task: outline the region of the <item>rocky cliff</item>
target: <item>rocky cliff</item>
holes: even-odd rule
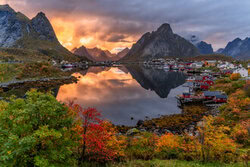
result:
[[[199,53],[197,49],[193,44],[176,34],[174,34],[169,24],[162,24],[157,30],[157,31],[151,33],[149,32],[143,35],[136,44],[135,43],[129,52],[122,60],[123,61],[139,61],[148,60],[156,58],[175,57],[181,58],[186,57],[191,57],[199,55]]]

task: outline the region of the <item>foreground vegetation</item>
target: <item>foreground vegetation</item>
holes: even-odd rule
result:
[[[159,136],[153,133],[144,132],[128,135],[119,134],[116,128],[109,122],[102,119],[100,112],[93,108],[83,108],[72,102],[68,104],[63,104],[59,102],[49,93],[44,94],[33,90],[27,93],[27,97],[24,99],[11,98],[7,101],[0,101],[0,166],[106,166],[194,166],[247,166],[249,159],[249,112],[250,98],[249,94],[250,82],[248,81],[239,87],[234,87],[235,89],[229,96],[228,103],[224,105],[220,109],[220,113],[216,116],[204,116],[202,122],[197,128],[198,133],[194,136],[185,133],[179,134],[166,133]],[[224,83],[229,78],[223,78],[224,81],[218,81],[212,89],[219,89],[218,84]],[[241,82],[236,76],[229,77],[231,83]],[[167,122],[157,122],[167,124]]]
[[[45,77],[56,77],[67,76],[70,74],[61,71],[60,69],[53,66],[49,63],[43,62],[39,63],[34,63],[14,64],[0,64],[0,83],[7,82],[14,80],[33,79],[37,79]]]

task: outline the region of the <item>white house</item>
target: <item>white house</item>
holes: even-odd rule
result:
[[[191,64],[190,63],[190,67],[195,68],[202,68],[203,67],[203,63],[201,62],[195,62]]]
[[[233,71],[235,72],[232,73],[238,73],[242,76],[240,77],[248,77],[248,70],[247,70],[244,68],[239,68]]]

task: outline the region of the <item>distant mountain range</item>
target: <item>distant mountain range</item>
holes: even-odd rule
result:
[[[213,49],[212,45],[207,43],[203,41],[200,41],[198,37],[194,35],[192,35],[186,38],[186,39],[192,43],[194,45],[195,45],[201,54],[222,54],[226,56],[230,56],[236,59],[250,59],[250,38],[246,38],[243,40],[239,38],[237,38],[234,40],[228,43],[225,48],[221,48],[214,52]]]
[[[78,58],[61,45],[58,40],[52,26],[49,21],[45,14],[41,12],[37,14],[37,16],[31,19],[31,20],[23,14],[19,12],[15,12],[9,5],[0,5],[0,48],[11,48],[26,49],[39,51],[42,54],[50,58],[62,60],[69,60],[76,61]]]
[[[177,57],[181,58],[186,57],[190,57],[199,55],[199,53],[197,49],[193,44],[176,34],[174,34],[169,24],[163,24],[156,30],[158,31],[154,31],[151,33],[149,32],[143,35],[136,44],[134,44],[129,52],[122,60],[123,61],[129,61],[148,60],[156,58]]]
[[[81,46],[81,47],[73,49],[72,52],[73,53],[79,56],[84,56],[93,61],[117,61],[124,57],[129,51],[129,50],[130,49],[126,48],[120,52],[116,54],[112,54],[111,52],[107,50],[103,50],[95,47],[90,49],[85,47],[86,46]]]
[[[223,50],[222,48],[217,51],[217,53],[220,53],[225,55],[230,56],[236,59],[243,59],[245,60],[250,59],[250,38],[246,38],[243,40],[239,38],[236,38],[236,39],[228,43],[226,47]]]

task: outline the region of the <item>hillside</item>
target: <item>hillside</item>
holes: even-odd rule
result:
[[[229,56],[227,56],[220,54],[211,54],[209,55],[200,55],[195,57],[185,58],[184,60],[192,61],[196,61],[211,60],[215,60],[228,61],[230,62],[234,60],[235,59]]]

